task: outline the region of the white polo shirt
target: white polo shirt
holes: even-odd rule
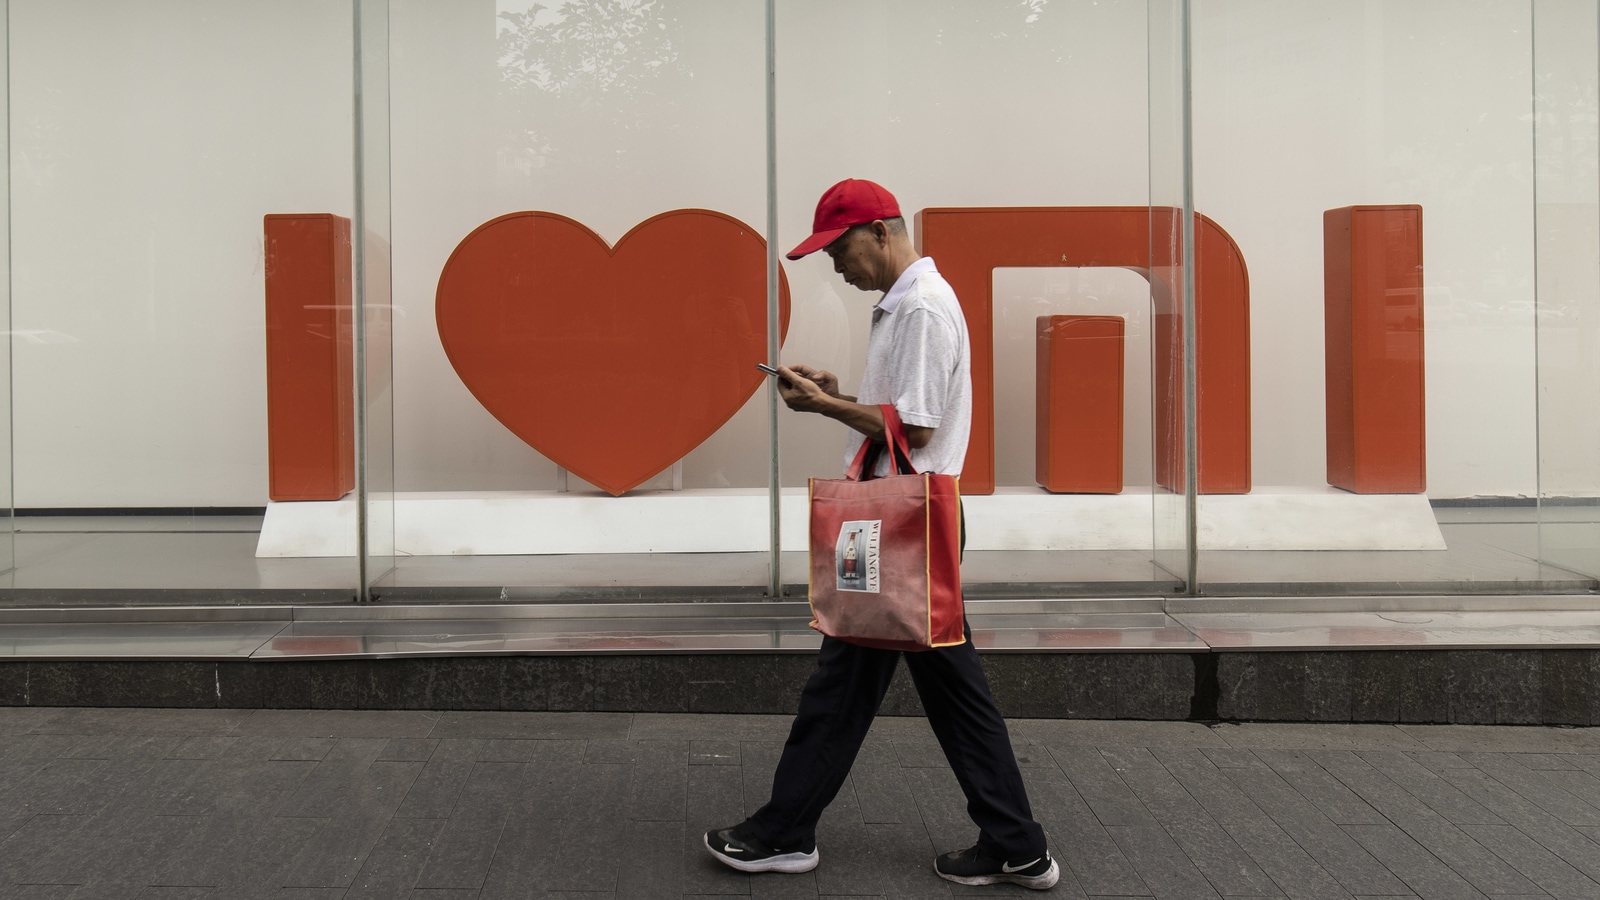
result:
[[[935,428],[928,446],[912,450],[911,459],[917,471],[960,475],[966,454],[972,418],[970,343],[964,315],[952,288],[938,272],[932,258],[923,257],[906,269],[875,307],[864,374],[857,402],[871,405],[892,404],[905,424]],[[845,465],[849,466],[865,437],[849,429]],[[886,453],[880,459],[878,475],[889,471]]]

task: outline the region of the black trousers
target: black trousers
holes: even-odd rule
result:
[[[791,847],[812,838],[821,815],[843,785],[903,654],[931,726],[967,799],[968,813],[980,829],[979,842],[1007,861],[1032,860],[1044,854],[1047,845],[1042,829],[1034,820],[1003,719],[993,699],[968,626],[963,623],[968,639],[963,645],[913,653],[866,648],[825,637],[816,668],[804,687],[798,712],[775,773],[771,800],[749,819],[756,836],[775,848]]]

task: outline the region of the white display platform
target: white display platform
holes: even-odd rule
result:
[[[412,556],[632,553],[758,552],[768,550],[767,491],[760,488],[638,492],[615,498],[598,491],[399,493],[394,497],[396,551]],[[1446,545],[1425,495],[1356,495],[1330,488],[1257,487],[1251,494],[1199,497],[1199,542],[1202,550],[1444,550]],[[1000,488],[995,494],[964,497],[970,550],[1147,550],[1151,547],[1154,498],[1148,489],[1130,489],[1119,495],[1053,495],[1037,488]],[[355,503],[350,499],[327,502],[274,502],[268,506],[256,553],[258,558],[352,556],[355,552]],[[804,488],[783,492],[782,550],[806,550],[807,503]],[[1160,496],[1160,502],[1181,514],[1182,497]]]

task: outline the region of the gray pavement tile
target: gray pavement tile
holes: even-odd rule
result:
[[[744,817],[740,772],[732,767],[690,767],[687,776],[686,822],[682,847],[685,892],[709,895],[749,895],[751,877],[723,865],[712,858],[704,843],[706,831],[738,824]],[[830,823],[825,812],[823,825],[819,826],[819,841],[827,836],[823,831]],[[831,860],[832,847],[824,847],[821,853]]]
[[[197,900],[215,895],[218,889],[213,886],[161,886],[152,885],[146,886],[135,895],[135,900]]]
[[[34,727],[34,733],[77,734],[133,734],[154,735],[233,734],[241,724],[253,718],[253,712],[248,710],[216,709],[129,709],[76,708],[63,711]]]
[[[1456,768],[1474,768],[1471,764],[1462,759],[1458,754],[1450,752],[1434,751],[1403,751],[1411,759],[1428,770],[1437,773]]]
[[[1140,769],[1164,769],[1163,763],[1147,748],[1131,746],[1114,746],[1116,747],[1098,748],[1103,759],[1117,772]]]
[[[1567,791],[1591,807],[1600,808],[1600,778],[1580,770],[1538,770],[1544,780],[1562,790]],[[1583,822],[1578,824],[1600,824],[1600,823]]]
[[[262,892],[259,896],[276,900],[341,900],[346,892],[346,888],[323,888],[285,887],[273,892]]]
[[[769,874],[750,877],[750,895],[753,900],[812,900],[819,897],[817,876],[817,869],[811,872],[799,874]],[[587,898],[569,897],[560,900],[587,900]]]
[[[627,713],[496,712],[479,711],[475,712],[449,712],[442,714],[427,737],[438,738],[569,739],[627,739],[635,715]]]
[[[1494,826],[1465,826],[1465,831],[1480,845],[1492,852],[1497,858],[1515,869],[1547,895],[1565,900],[1600,897],[1600,883],[1583,874],[1546,848],[1514,827],[1506,825]]]
[[[864,765],[884,767],[897,767],[899,763],[899,757],[895,749],[895,741],[874,737],[869,735],[858,751],[854,765],[859,766]]]
[[[261,889],[274,890],[280,886],[275,876],[321,830],[322,820],[293,818],[270,818],[257,815],[230,814],[204,817],[200,826],[181,847],[158,854],[160,861],[149,879],[150,884],[214,885],[219,889],[219,896],[240,897]]]
[[[229,759],[270,760],[288,739],[269,735],[241,735],[236,738],[223,754],[223,758]]]
[[[34,815],[41,814],[62,814],[73,810],[72,800],[78,787],[110,764],[106,759],[56,758],[45,762],[30,772],[22,773],[0,786],[0,834],[8,834]]]
[[[954,777],[946,767],[941,778],[937,769],[931,777],[920,771],[908,771],[896,766],[863,765],[858,762],[852,769],[849,782],[860,822],[864,824],[909,824],[922,821],[917,799],[913,795],[912,784],[936,783],[942,785],[947,781],[954,784]]]
[[[1479,900],[1485,896],[1462,877],[1393,825],[1351,825],[1343,828],[1423,900]]]
[[[891,741],[891,745],[899,766],[913,768],[948,768],[949,764],[940,745],[935,741],[913,739]]]
[[[58,707],[0,707],[0,735],[10,735],[32,731],[66,710]]]
[[[268,735],[281,738],[302,737],[376,738],[411,737],[428,737],[444,714],[432,711],[388,710],[294,710],[262,709],[255,712],[239,724],[236,732],[241,735]]]
[[[1050,751],[1059,768],[1069,779],[1102,826],[1154,826],[1153,818],[1101,754],[1094,748],[1067,746],[1052,747]]]
[[[1112,837],[1100,824],[1069,778],[1059,770],[1031,769],[1023,772],[1035,818],[1045,830],[1052,854],[1086,894],[1093,896],[1150,896],[1150,891]]]
[[[746,740],[786,740],[794,717],[787,715],[736,715],[675,713],[671,714],[639,713],[633,715],[626,734],[619,736],[634,740],[684,740],[711,739],[739,741]]]
[[[196,735],[185,738],[166,755],[169,759],[189,759],[200,760],[221,758],[240,739],[236,736],[208,735]]]
[[[262,811],[271,810],[298,787],[316,767],[318,763],[287,761],[278,762],[249,760],[222,759],[194,761],[189,765],[189,776],[166,797],[155,800],[154,811],[166,815],[206,815],[218,813]],[[323,806],[308,812],[313,817],[330,815]]]
[[[1600,775],[1600,754],[1594,753],[1578,753],[1576,754],[1567,754],[1567,758],[1571,760],[1577,767],[1592,774]]]
[[[684,856],[681,850],[686,829],[683,821],[630,821],[623,834],[624,845],[638,850],[618,875],[615,894],[618,900],[651,900],[662,897],[681,897],[686,885]]]
[[[670,821],[682,823],[685,817],[685,799],[689,749],[687,740],[648,740],[638,742],[636,756],[630,777],[628,805],[628,813],[631,821]]]
[[[1569,825],[1600,825],[1600,806],[1592,805],[1557,782],[1561,773],[1536,772],[1524,768],[1516,762],[1512,754],[1467,753],[1464,757],[1474,763],[1479,769]]]
[[[1268,768],[1266,762],[1256,755],[1253,751],[1246,749],[1227,749],[1203,748],[1200,753],[1210,764],[1220,769]]]
[[[571,769],[560,788],[558,809],[564,812],[563,826],[548,877],[548,890],[594,890],[614,892],[619,870],[610,854],[596,852],[597,839],[612,840],[629,817],[628,805],[631,765],[583,765]]]
[[[1074,745],[1101,747],[1125,746],[1144,747],[1224,747],[1229,746],[1215,730],[1200,723],[1120,720],[1008,719],[1006,724],[1014,742],[1069,746]]]
[[[735,740],[690,740],[689,745],[689,766],[713,765],[724,766],[736,766],[741,764],[740,743]]]
[[[73,835],[91,819],[82,815],[38,815],[32,817],[0,841],[0,888],[5,888],[24,879],[24,873],[32,869],[35,861],[62,844],[72,843]]]
[[[1300,795],[1311,802],[1323,815],[1336,824],[1380,824],[1387,821],[1384,815],[1373,807],[1345,783],[1326,770],[1318,768],[1277,770],[1280,777]]]
[[[276,805],[275,814],[280,816],[325,818],[348,806],[352,798],[366,786],[361,774],[371,767],[387,742],[382,738],[341,738],[292,790],[286,793]]]
[[[1120,776],[1193,864],[1219,893],[1227,897],[1260,896],[1264,897],[1281,895],[1277,887],[1170,772],[1158,765],[1154,767],[1139,766],[1123,770]]]
[[[1187,756],[1172,757],[1168,751],[1159,749],[1153,752],[1157,758],[1190,795],[1195,798],[1213,819],[1222,824],[1272,825],[1272,821],[1224,772],[1202,759],[1198,762]]]
[[[352,787],[326,808],[328,818],[317,836],[303,846],[278,874],[278,883],[290,887],[349,887],[393,815],[394,810],[422,769],[423,764],[415,761],[376,760],[352,778]]]
[[[538,754],[542,741],[531,739],[496,739],[485,739],[479,753],[479,760],[486,762],[528,762]]]
[[[907,898],[911,900],[950,896],[950,884],[937,876],[932,866],[937,853],[930,842],[927,831],[920,825],[883,825],[863,825],[867,833],[867,840],[876,848],[877,888],[886,898]]]
[[[1348,900],[1352,896],[1290,836],[1275,824],[1236,823],[1223,825],[1224,829],[1288,897],[1294,900]]]
[[[439,743],[439,739],[429,738],[391,738],[377,758],[381,760],[414,761],[426,762],[433,754]]]
[[[937,854],[970,846],[976,841],[978,830],[967,814],[967,799],[950,769],[917,768],[902,771],[913,808],[902,814],[900,825],[922,825]],[[870,821],[863,809],[863,820],[867,825],[884,824]],[[857,797],[861,793],[858,784]]]
[[[147,876],[170,864],[169,852],[174,848],[187,845],[209,825],[208,817],[142,816],[112,822],[96,821],[98,827],[79,829],[25,870],[19,881],[45,883],[116,884],[150,884]],[[204,883],[192,881],[175,881],[170,883]]]
[[[451,738],[442,741],[411,786],[395,815],[400,818],[448,818],[460,794],[477,765],[477,756],[482,744],[480,740]]]
[[[1231,747],[1245,749],[1386,749],[1419,750],[1433,749],[1395,726],[1358,724],[1314,724],[1245,723],[1241,724],[1218,724],[1211,729]]]
[[[1503,820],[1492,811],[1466,795],[1439,775],[1416,762],[1406,754],[1394,751],[1363,751],[1357,754],[1383,778],[1366,777],[1372,790],[1386,791],[1389,785],[1397,786],[1415,798],[1429,810],[1458,825],[1469,824],[1503,825]]]
[[[428,857],[434,840],[446,821],[442,819],[407,819],[393,818],[388,824],[345,895],[345,900],[381,900],[406,895],[414,885]]]
[[[770,799],[774,773],[782,751],[783,743],[779,741],[741,741],[742,764],[741,769],[743,789],[744,817],[751,815]]]
[[[635,762],[637,751],[637,742],[625,739],[591,739],[586,742],[582,759],[585,764],[604,765],[631,765]]]
[[[1515,761],[1525,768],[1532,770],[1575,770],[1579,768],[1575,761],[1566,755],[1554,753],[1519,753],[1512,755]]]
[[[1393,726],[1424,745],[1423,749],[1454,752],[1549,753],[1595,752],[1600,749],[1600,728],[1581,729],[1529,726],[1425,725],[1399,725]]]
[[[1461,826],[1436,819],[1395,824],[1425,850],[1484,894],[1499,896],[1539,893],[1539,889],[1516,869],[1494,855],[1470,836]]]
[[[1333,823],[1271,770],[1237,769],[1228,771],[1228,777],[1310,856],[1352,894],[1381,894],[1404,892],[1405,886],[1339,827]]]
[[[535,894],[547,887],[560,834],[565,823],[548,808],[519,807],[511,811],[503,825],[480,890],[483,900],[503,900],[528,897],[531,890]]]
[[[1107,831],[1117,843],[1156,898],[1180,900],[1201,900],[1220,896],[1164,829],[1153,826],[1108,826]]]
[[[1475,769],[1453,771],[1443,777],[1484,805],[1494,809],[1503,819],[1593,880],[1600,882],[1600,843],[1592,840],[1576,829],[1558,820],[1529,800],[1484,772]]]
[[[274,760],[300,760],[319,761],[324,758],[337,742],[337,738],[317,737],[296,737],[288,740],[276,750],[270,758]]]
[[[869,739],[878,739],[894,741],[901,740],[912,740],[935,741],[936,739],[926,718],[919,716],[877,716],[869,731]],[[786,728],[778,738],[787,738],[788,732]]]
[[[434,842],[426,864],[418,876],[414,889],[479,890],[485,881],[507,817],[505,813],[495,816],[463,816],[450,818]],[[646,852],[646,848],[630,846],[630,855]]]

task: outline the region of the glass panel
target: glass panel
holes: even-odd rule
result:
[[[525,0],[395,4],[392,11],[394,470],[397,569],[377,590],[387,599],[761,595],[769,581],[769,403],[756,362],[767,357],[766,20],[762,4],[749,2],[537,3]]]
[[[1193,6],[1195,208],[1229,236],[1248,268],[1248,336],[1242,347],[1208,334],[1208,250],[1200,233],[1199,444],[1201,583],[1207,593],[1589,591],[1593,578],[1540,563],[1535,509],[1541,465],[1559,458],[1540,449],[1539,364],[1554,361],[1536,348],[1533,22],[1530,5],[1493,2],[1195,2]],[[1209,371],[1234,365],[1248,356],[1248,483],[1212,490],[1206,480],[1228,462],[1213,453],[1229,429],[1216,427]],[[1571,414],[1550,419],[1544,433],[1570,425]],[[1574,383],[1570,399],[1593,395]]]
[[[292,478],[322,474],[330,491],[353,459],[338,455],[340,362],[336,278],[343,255],[330,216],[351,216],[351,9],[341,4],[220,4],[196,0],[150,4],[95,4],[92,10],[40,0],[12,0],[8,10],[10,190],[10,311],[11,441],[18,526],[14,602],[276,602],[272,589],[293,589],[298,600],[346,601],[356,592],[356,566],[345,558],[272,558],[261,528],[273,481],[273,436],[292,439],[278,449],[303,451]],[[268,239],[265,215],[319,214],[320,241],[304,241],[287,262]],[[312,400],[287,406],[306,415],[287,432],[269,426],[269,369]],[[267,281],[300,278],[279,311],[288,317],[268,334]],[[291,360],[314,361],[319,368],[268,363],[273,335],[289,339]],[[354,547],[355,522],[335,522],[335,542]]]
[[[11,331],[10,201],[9,108],[8,91],[0,91],[0,170],[8,175],[0,180],[0,332],[7,336],[0,344],[0,523],[0,574],[6,574],[13,568],[15,551],[12,473],[11,406],[12,345],[14,338]],[[9,0],[0,0],[0,72],[7,71]],[[2,584],[9,587],[12,581],[8,578]]]
[[[394,400],[392,369],[393,318],[391,242],[390,103],[390,6],[388,0],[356,0],[356,130],[355,363],[357,375],[357,500],[365,507],[360,511],[363,600],[376,595],[375,584],[394,570],[396,551],[395,531]]]
[[[1597,6],[1577,0],[1535,0],[1534,9],[1534,117],[1537,285],[1536,312],[1538,368],[1540,558],[1551,564],[1592,577],[1600,574],[1600,417],[1594,416],[1594,398],[1600,395],[1600,184],[1596,184],[1600,147],[1597,70]]]
[[[786,252],[809,235],[817,200],[829,186],[845,178],[869,179],[893,191],[919,251],[933,258],[966,310],[974,381],[974,431],[961,476],[969,540],[962,576],[970,597],[1133,594],[1172,590],[1177,579],[1152,561],[1150,423],[1150,348],[1148,208],[1147,17],[1143,1],[1089,4],[940,2],[783,0],[777,4],[778,244]],[[846,285],[821,253],[785,265],[794,293],[793,323],[781,359],[834,372],[845,395],[859,394],[877,294]],[[843,467],[845,427],[817,416],[783,411],[780,416],[784,535],[783,580],[797,596],[806,590],[806,479],[838,477]],[[1047,422],[1045,462],[1088,413],[1047,403],[1040,415],[1040,352],[1047,352],[1045,385],[1094,383],[1094,482],[1051,479],[1051,471],[1083,475],[1080,462],[1040,471],[1040,421]],[[1051,324],[1041,340],[1040,317],[1070,317],[1073,325]],[[1082,402],[1076,387],[1045,396]]]
[[[1192,419],[1193,393],[1187,377],[1184,326],[1191,303],[1187,298],[1189,258],[1186,254],[1186,210],[1192,211],[1191,182],[1191,131],[1189,119],[1189,0],[1153,0],[1149,5],[1149,184],[1150,307],[1152,311],[1151,359],[1153,472],[1166,476],[1152,479],[1152,543],[1155,562],[1192,590],[1197,556],[1192,530],[1193,504]]]

